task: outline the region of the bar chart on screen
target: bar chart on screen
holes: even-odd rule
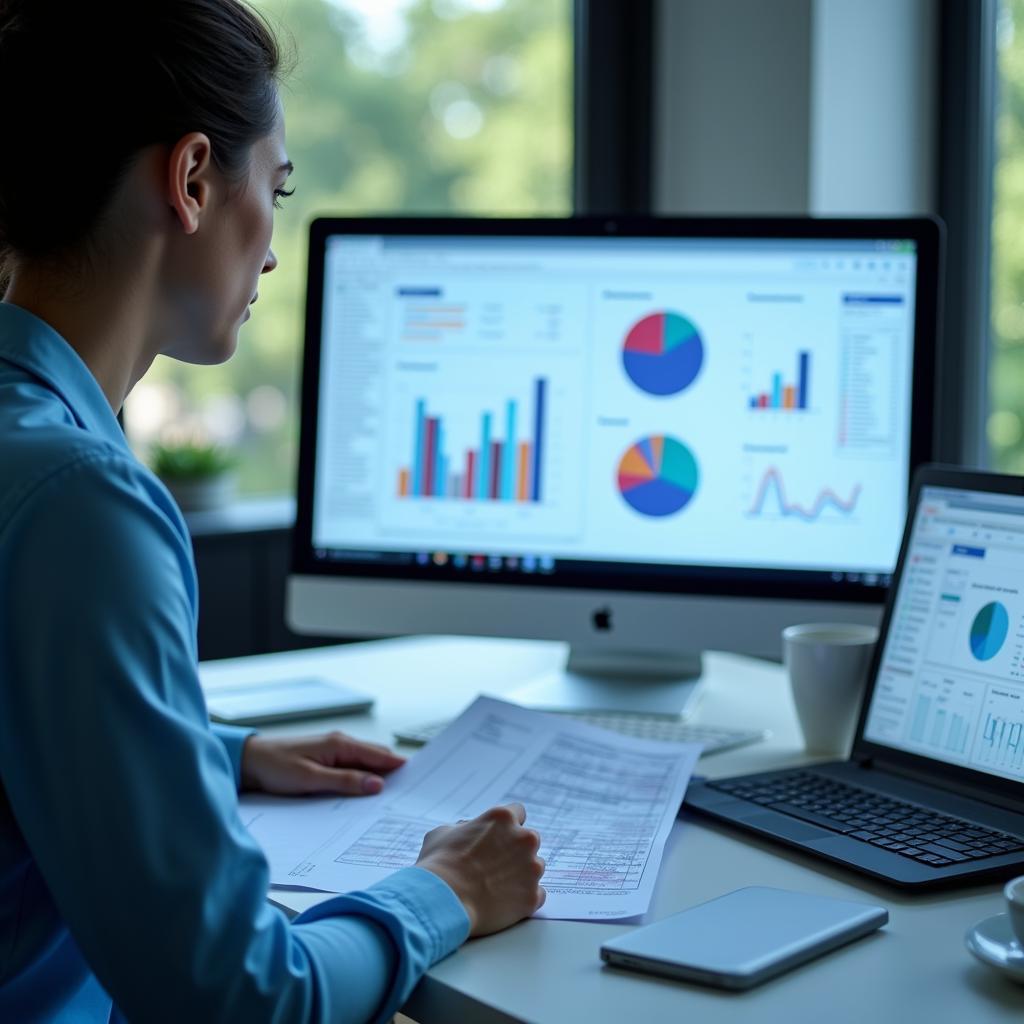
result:
[[[907,723],[909,744],[946,759],[966,762],[971,754],[979,703],[984,691],[984,684],[976,680],[955,677],[947,673],[927,671],[921,674],[913,699],[910,704],[911,710]]]
[[[991,686],[987,694],[976,736],[974,760],[980,765],[985,767],[1024,776],[1024,694],[1010,688]]]
[[[543,481],[547,418],[548,380],[538,376],[533,385],[532,407],[527,416],[517,400],[508,398],[502,411],[482,410],[479,415],[479,438],[477,444],[457,453],[451,437],[446,437],[446,422],[443,415],[430,413],[425,397],[415,402],[414,435],[410,440],[411,460],[398,471],[397,496],[402,499],[444,499],[460,501],[542,502],[544,493]]]
[[[471,373],[450,362],[434,372],[408,376],[389,398],[394,415],[388,417],[381,446],[384,467],[378,501],[380,529],[411,542],[442,539],[452,548],[507,540],[509,544],[571,538],[578,535],[585,488],[585,461],[579,436],[582,420],[579,391],[564,366],[552,366],[539,373],[518,363],[495,361],[487,372],[475,363]]]
[[[756,412],[773,411],[804,413],[810,409],[810,390],[811,352],[804,349],[797,354],[796,374],[792,383],[786,381],[782,371],[772,373],[770,388],[750,396],[748,400],[749,409]]]

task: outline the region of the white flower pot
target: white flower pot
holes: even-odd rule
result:
[[[161,478],[174,498],[182,512],[190,512],[207,511],[221,508],[231,503],[235,495],[236,479],[234,473],[223,473],[215,476],[189,479],[177,478]]]

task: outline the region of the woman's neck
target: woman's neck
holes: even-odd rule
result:
[[[94,376],[115,413],[120,411],[126,397],[151,364],[156,354],[149,344],[151,332],[148,313],[152,307],[143,281],[136,272],[129,282],[120,277],[116,292],[93,281],[79,280],[71,282],[48,271],[25,268],[15,269],[3,300],[24,309],[43,320],[63,337],[78,354]]]

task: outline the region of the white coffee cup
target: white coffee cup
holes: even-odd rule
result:
[[[1008,882],[1004,888],[1004,895],[1006,900],[1010,925],[1019,945],[1024,948],[1024,876],[1020,876]]]
[[[782,632],[784,659],[789,675],[792,692],[806,747],[809,752],[847,755],[851,746],[864,691],[867,673],[878,634],[878,627],[845,623],[811,623],[787,627]]]

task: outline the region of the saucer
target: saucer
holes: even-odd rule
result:
[[[1024,949],[1017,941],[1011,929],[1007,913],[1003,913],[985,919],[971,929],[966,933],[965,940],[968,950],[980,960],[999,969],[1008,977],[1019,983],[1024,984]]]

